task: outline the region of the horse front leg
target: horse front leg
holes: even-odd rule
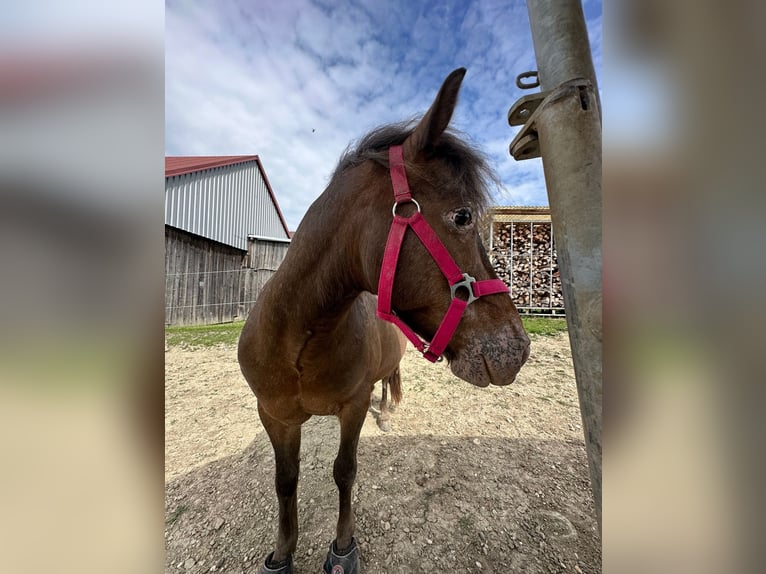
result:
[[[301,435],[301,426],[284,424],[268,415],[259,404],[259,415],[273,446],[275,457],[275,485],[279,510],[279,519],[277,539],[274,551],[267,556],[259,574],[292,574],[292,555],[296,548],[298,533],[297,488],[299,473],[299,459]]]
[[[324,565],[324,573],[329,574],[340,572],[344,574],[359,574],[360,570],[358,547],[354,538],[355,520],[352,505],[352,488],[355,480],[357,467],[357,450],[359,437],[369,405],[369,397],[366,402],[361,401],[357,404],[346,404],[339,414],[340,422],[340,447],[334,463],[333,474],[339,493],[339,514],[336,533],[336,540],[332,543]]]

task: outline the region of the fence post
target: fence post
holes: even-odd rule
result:
[[[599,529],[601,525],[601,457],[602,385],[601,236],[601,125],[600,102],[582,6],[579,0],[527,0],[527,4],[537,64],[540,95],[523,97],[509,112],[509,122],[514,126],[524,121],[524,127],[511,145],[511,153],[517,159],[542,156],[543,166],[553,225],[556,232],[556,246],[591,479]]]

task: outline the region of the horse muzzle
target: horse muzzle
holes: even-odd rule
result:
[[[472,339],[455,353],[450,363],[451,371],[458,377],[476,386],[483,387],[490,385],[504,386],[514,382],[519,371],[530,355],[530,340],[524,332],[519,337],[500,333]]]

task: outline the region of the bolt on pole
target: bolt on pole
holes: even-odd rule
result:
[[[553,225],[571,347],[598,523],[601,530],[602,409],[602,344],[601,159],[601,123],[600,102],[582,5],[579,0],[527,0],[527,4],[537,64],[540,94],[522,97],[509,112],[509,121],[513,126],[525,121],[524,126],[511,145],[511,153],[517,159],[541,156]]]

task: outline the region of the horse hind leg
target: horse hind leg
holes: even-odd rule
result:
[[[345,574],[359,574],[359,550],[354,538],[355,520],[352,504],[352,488],[355,480],[357,468],[357,450],[360,432],[364,422],[369,404],[369,400],[365,403],[356,404],[350,403],[344,406],[339,415],[340,421],[340,445],[333,469],[333,476],[339,491],[339,513],[335,540],[331,545],[324,566],[324,573],[333,574],[339,571]]]
[[[390,413],[393,408],[401,399],[401,380],[399,368],[397,366],[396,370],[386,377],[382,379],[382,391],[380,407],[380,414],[377,420],[378,426],[382,431],[387,432],[391,431],[390,417]],[[388,401],[388,389],[390,385],[391,391],[391,402]]]
[[[296,549],[298,534],[297,489],[299,473],[299,460],[301,433],[301,425],[286,425],[269,416],[259,405],[259,414],[273,447],[275,456],[275,485],[279,510],[279,518],[277,539],[274,551],[267,556],[261,567],[260,574],[292,574],[292,556]]]
[[[388,377],[382,379],[382,391],[380,405],[380,413],[377,419],[377,423],[381,431],[388,432],[391,430],[390,419],[390,412],[387,398],[388,392]]]

